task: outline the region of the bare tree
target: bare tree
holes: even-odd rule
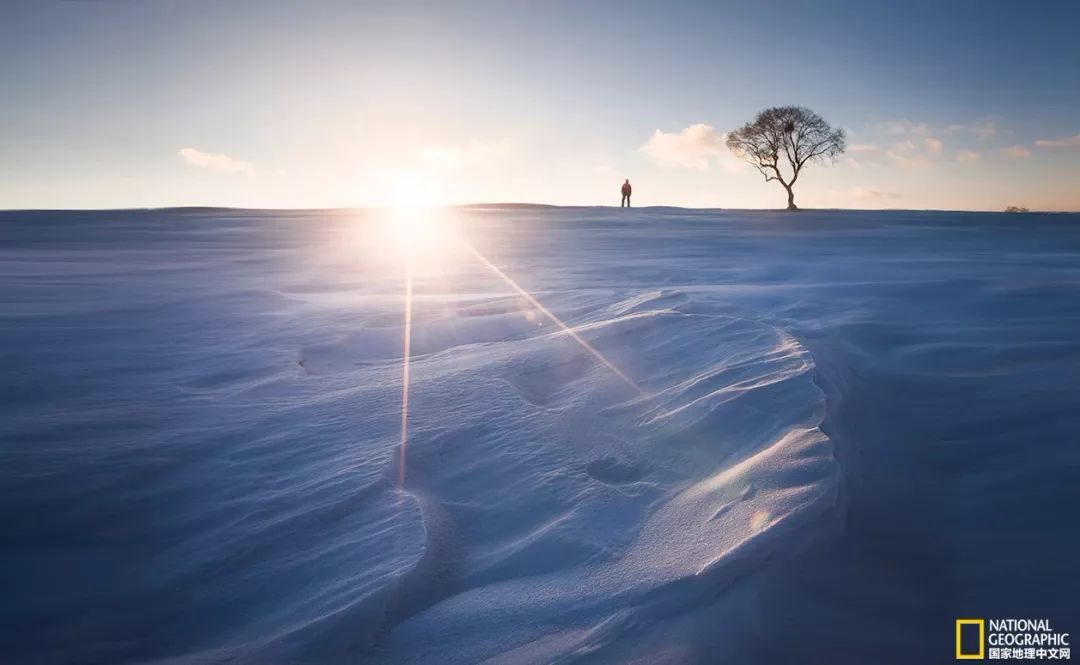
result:
[[[736,155],[753,165],[765,178],[766,182],[775,180],[784,187],[788,195],[787,210],[797,210],[794,200],[794,187],[804,166],[811,161],[833,160],[846,150],[846,136],[843,129],[834,129],[819,115],[805,107],[787,106],[767,109],[759,113],[753,121],[727,135],[726,144]],[[789,165],[783,169],[790,172],[786,175],[781,169],[781,155]]]

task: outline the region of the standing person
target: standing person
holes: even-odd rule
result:
[[[630,207],[630,199],[632,191],[631,185],[628,179],[626,179],[623,184],[621,188],[622,199],[620,207]]]

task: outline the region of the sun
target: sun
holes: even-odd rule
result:
[[[452,274],[463,257],[460,242],[464,232],[462,217],[458,209],[443,207],[439,181],[420,171],[387,171],[379,184],[380,205],[356,211],[355,217],[343,230],[341,250],[356,256],[370,269],[379,275],[394,276],[410,271],[422,282]]]
[[[387,186],[386,198],[389,207],[402,212],[430,209],[436,205],[438,196],[437,183],[432,179],[413,172],[402,172],[394,175]]]
[[[388,205],[384,211],[384,222],[385,242],[392,246],[387,248],[400,253],[416,254],[429,251],[437,241],[440,234],[435,205],[437,197],[434,181],[419,174],[411,172],[400,172],[393,176],[387,186],[385,194]]]
[[[363,222],[357,225],[357,238],[363,246],[365,259],[372,265],[378,265],[397,272],[404,263],[414,264],[418,274],[444,268],[454,254],[457,224],[453,211],[440,207],[441,196],[440,183],[429,174],[418,171],[389,171],[384,176],[381,186],[381,206],[368,211]]]

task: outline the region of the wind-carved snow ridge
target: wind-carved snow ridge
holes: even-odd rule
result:
[[[493,343],[491,330],[507,329],[505,316],[530,317],[515,308],[489,304],[467,323],[477,339],[414,361],[413,436],[408,449],[405,492],[420,503],[430,548],[423,560],[396,579],[385,597],[384,619],[363,651],[376,660],[390,662],[563,662],[602,650],[665,619],[725,601],[720,592],[771,558],[797,552],[837,514],[838,470],[830,441],[818,428],[824,415],[824,397],[813,381],[813,360],[789,334],[764,324],[710,312],[708,299],[667,290],[634,294],[607,308],[602,317],[574,323],[576,333],[642,386],[647,396],[638,395],[557,327]],[[445,320],[430,320],[436,330],[451,325]]]

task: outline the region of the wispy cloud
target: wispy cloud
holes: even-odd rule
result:
[[[249,175],[254,174],[254,168],[249,162],[237,159],[224,154],[208,153],[192,148],[183,148],[176,153],[183,161],[191,166],[229,173],[239,173]]]
[[[944,128],[944,133],[967,133],[975,136],[978,140],[983,141],[987,140],[993,137],[997,134],[997,129],[996,122],[991,119],[984,119],[969,123],[952,124]]]
[[[972,163],[981,160],[982,155],[978,151],[970,150],[962,150],[956,153],[956,160],[961,163]]]
[[[915,122],[905,119],[901,120],[892,120],[876,125],[877,131],[889,135],[896,136],[900,135],[918,137],[959,133],[972,135],[981,141],[994,137],[997,133],[996,121],[989,119],[983,119],[965,123],[956,123],[947,125],[933,124],[922,122]]]
[[[1034,145],[1041,148],[1080,148],[1080,133],[1072,136],[1059,139],[1040,139],[1035,141]]]
[[[848,146],[847,152],[851,154],[845,156],[843,161],[851,168],[860,169],[867,167],[874,167],[879,165],[874,157],[881,155],[883,151],[881,147],[876,144],[868,143],[855,143]]]
[[[853,153],[867,153],[871,154],[880,152],[881,148],[875,144],[861,143],[848,145],[847,151]]]
[[[907,168],[925,168],[933,165],[942,154],[944,147],[943,141],[935,136],[926,135],[932,130],[924,123],[913,123],[909,121],[892,121],[878,125],[878,131],[894,137],[891,145],[883,147],[876,143],[860,143],[849,146],[848,151],[871,159],[883,157],[885,162],[890,162],[895,165]],[[873,165],[874,161],[858,162]]]
[[[889,135],[905,135],[909,134],[917,136],[922,136],[931,133],[930,126],[926,123],[917,123],[904,119],[906,120],[892,120],[881,123],[877,126],[878,130]]]
[[[661,168],[686,168],[703,170],[709,168],[710,160],[726,154],[725,136],[709,125],[700,123],[688,127],[677,133],[667,133],[658,129],[640,150],[652,158]]]
[[[479,166],[489,166],[494,165],[502,161],[514,151],[514,142],[508,139],[492,142],[472,141],[462,144],[435,144],[423,146],[419,150],[419,158],[429,165],[450,170],[457,170]]]
[[[910,140],[906,140],[895,143],[883,153],[894,163],[905,168],[924,168],[932,166],[941,153],[942,146],[940,140],[929,138],[920,143],[921,147]]]
[[[1021,145],[1015,145],[1002,149],[1001,152],[1008,157],[1016,159],[1022,159],[1029,158],[1032,154],[1030,149]]]

